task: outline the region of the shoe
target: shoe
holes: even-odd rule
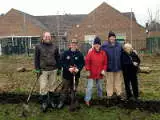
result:
[[[64,102],[62,101],[61,100],[57,107],[58,109],[62,109],[64,106]]]
[[[57,106],[56,102],[55,104],[56,97],[54,92],[49,92],[48,102],[53,109],[55,109]]]
[[[41,108],[42,112],[46,112],[48,107],[48,95],[41,95]]]
[[[118,97],[117,95],[117,100],[120,101],[124,100],[124,97],[120,95]]]
[[[85,103],[89,108],[90,106],[90,102],[89,101],[85,101]]]
[[[57,106],[58,109],[60,109],[64,107],[66,100],[66,94],[61,94],[59,100],[60,101]]]
[[[135,97],[131,97],[127,100],[132,101],[136,101],[136,98]]]
[[[41,106],[42,112],[46,112],[48,107],[48,105],[45,101],[44,104],[43,102]]]
[[[113,94],[111,97],[111,99],[117,99],[117,94]]]
[[[141,100],[137,97],[135,97],[135,101],[139,102]]]
[[[52,101],[51,100],[50,104],[53,109],[55,109],[57,106],[57,104],[56,104]]]

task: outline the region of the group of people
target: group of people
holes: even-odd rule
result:
[[[111,100],[114,98],[122,98],[122,83],[124,78],[124,82],[126,94],[126,100],[137,100],[139,95],[138,92],[138,84],[137,75],[138,67],[140,63],[140,60],[137,54],[133,49],[131,44],[127,43],[122,46],[119,42],[116,41],[116,36],[114,32],[109,32],[107,40],[102,44],[100,37],[95,37],[93,43],[93,47],[90,49],[85,57],[83,55],[78,48],[78,42],[75,38],[71,40],[69,48],[60,55],[58,51],[58,47],[54,44],[54,40],[49,32],[44,32],[41,40],[40,44],[36,46],[35,51],[35,71],[38,75],[39,73],[40,90],[41,106],[43,111],[45,112],[50,104],[54,108],[61,108],[64,106],[66,99],[69,99],[70,105],[70,110],[80,107],[77,99],[76,98],[76,94],[80,76],[80,74],[83,68],[85,69],[87,76],[87,82],[84,100],[86,105],[89,106],[91,105],[92,91],[93,86],[95,81],[98,92],[97,91],[99,99],[103,98],[103,77],[104,79],[107,99]],[[58,105],[54,103],[54,98],[55,90],[57,86],[56,77],[57,71],[60,71],[62,68],[62,82],[63,84],[61,92],[58,103]]]

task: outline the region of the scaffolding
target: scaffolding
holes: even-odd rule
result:
[[[62,52],[67,48],[68,48],[68,43],[69,41],[67,39],[67,31],[71,28],[69,26],[65,26],[61,25],[61,21],[63,21],[63,15],[59,15],[59,10],[57,13],[56,20],[57,26],[57,30],[55,34],[56,39],[56,43],[58,46],[60,54]]]

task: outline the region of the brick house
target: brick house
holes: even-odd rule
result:
[[[47,30],[47,28],[41,23],[34,18],[34,16],[30,15],[14,9],[11,9],[8,13],[1,17],[0,25],[1,27],[0,32],[0,36],[8,36],[12,35],[17,36],[37,36],[41,34],[44,30]]]
[[[36,43],[39,42],[40,35],[45,31],[50,31],[51,33],[58,34],[57,37],[59,39],[61,39],[66,36],[66,32],[71,28],[73,24],[77,24],[87,15],[61,15],[41,16],[33,16],[15,9],[11,9],[10,11],[0,17],[0,55],[3,54],[10,54],[14,53],[18,54],[25,53],[30,51],[30,49],[33,50]],[[63,44],[58,44],[61,50],[61,47],[67,47]],[[62,43],[65,41],[62,41],[58,43]]]
[[[41,35],[43,31],[48,30],[43,24],[34,18],[34,16],[30,15],[20,11],[13,9],[12,8],[9,12],[2,16],[1,15],[0,26],[0,45],[1,49],[0,54],[10,54],[15,53],[19,54],[27,52],[34,47],[33,44],[34,42],[39,40],[39,36]]]
[[[132,15],[132,23],[131,21],[131,13],[122,13],[109,5],[107,3],[103,2],[102,4],[95,9],[84,18],[81,23],[74,26],[68,33],[68,39],[76,38],[83,41],[85,41],[93,39],[97,34],[101,39],[105,40],[107,39],[107,35],[109,31],[114,31],[117,35],[118,39],[122,39],[126,41],[130,42],[133,44],[134,48],[139,49],[146,47],[146,37],[145,28],[140,25],[136,22],[136,19],[133,12]],[[131,31],[131,22],[132,24],[132,32]],[[132,42],[131,39],[131,35],[132,37]]]
[[[70,15],[70,14],[61,15],[39,16],[34,16],[20,11],[15,9],[12,9],[7,13],[0,16],[0,55],[3,53],[23,53],[27,52],[31,49],[33,49],[35,44],[39,41],[40,36],[43,31],[49,31],[55,34],[57,39],[58,45],[61,50],[65,49],[68,41],[69,40],[75,37],[80,40],[84,43],[84,40],[93,40],[93,38],[96,35],[100,36],[103,40],[106,40],[108,32],[112,30],[115,32],[119,41],[123,40],[130,41],[131,35],[131,14],[132,16],[132,40],[133,46],[137,49],[144,48],[146,45],[146,38],[145,29],[137,23],[135,18],[134,13],[126,12],[127,13],[122,13],[112,7],[106,3],[102,3],[101,5],[94,10],[89,14]]]

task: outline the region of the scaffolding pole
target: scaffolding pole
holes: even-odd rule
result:
[[[131,9],[131,14],[130,27],[130,33],[131,37],[130,35],[131,39],[130,37],[131,41],[131,45],[133,41],[132,40],[132,16],[133,18],[132,13],[132,7]]]

